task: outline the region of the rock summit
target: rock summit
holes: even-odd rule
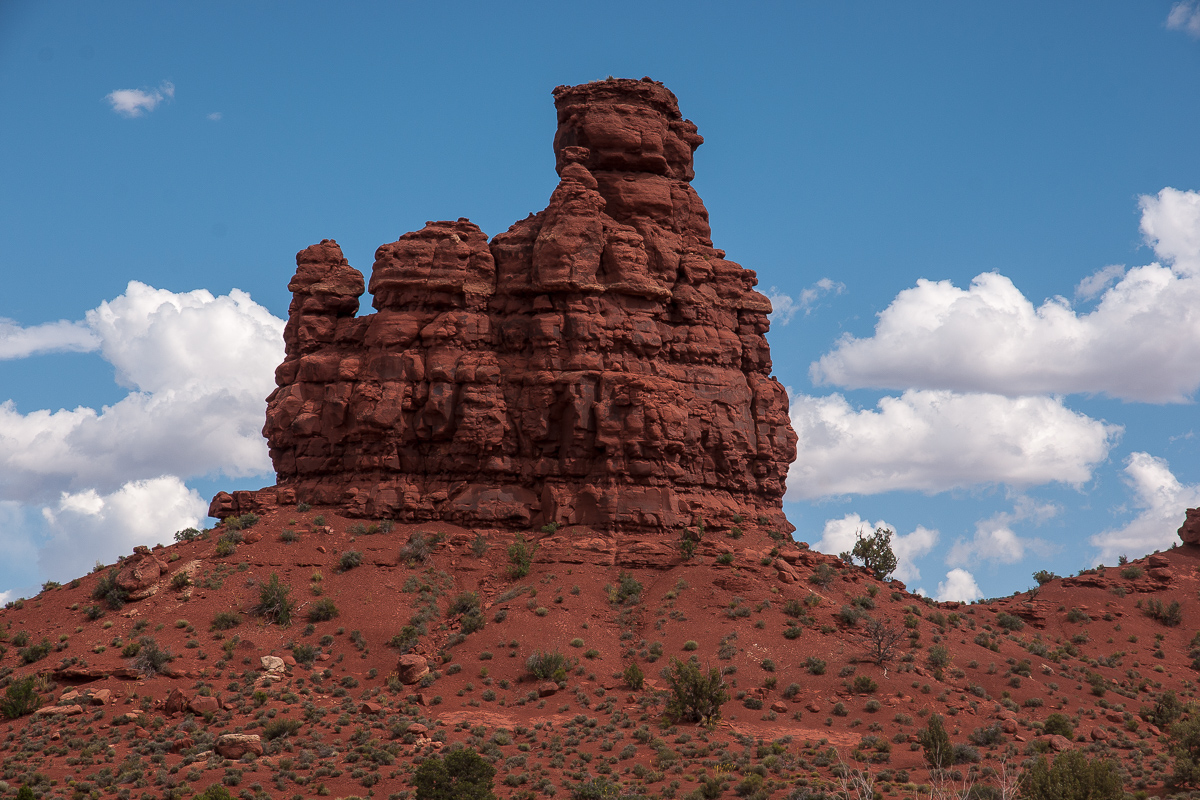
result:
[[[490,239],[470,220],[436,221],[378,248],[369,283],[347,262],[335,240],[325,240],[298,253],[282,363],[277,369],[264,429],[279,483],[268,490],[217,495],[210,512],[219,517],[297,501],[338,507],[353,515],[409,521],[434,520],[508,528],[553,523],[636,530],[694,524],[697,518],[762,517],[790,532],[781,507],[787,468],[796,455],[786,392],[772,374],[768,341],[770,300],[754,290],[756,276],[713,246],[706,207],[692,186],[694,150],[704,141],[667,88],[649,79],[613,79],[553,90],[559,125],[553,141],[559,182],[546,208]],[[364,287],[370,292],[375,313],[357,316]]]

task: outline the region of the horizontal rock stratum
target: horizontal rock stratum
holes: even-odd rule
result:
[[[787,469],[795,457],[796,437],[789,424],[787,393],[772,375],[767,333],[770,301],[753,289],[757,278],[712,244],[707,210],[693,187],[693,152],[702,142],[695,125],[681,116],[675,95],[656,81],[611,79],[553,91],[559,120],[554,145],[559,182],[546,208],[491,239],[467,219],[433,222],[378,249],[368,286],[376,313],[357,317],[365,280],[330,239],[299,252],[285,337],[286,359],[278,368],[264,429],[279,484],[268,490],[217,495],[211,513],[222,517],[279,501],[338,506],[355,515],[411,521],[438,519],[503,528],[554,523],[613,528],[666,528],[706,519],[753,515],[789,531],[781,506]]]

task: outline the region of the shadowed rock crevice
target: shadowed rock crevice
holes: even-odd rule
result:
[[[706,519],[761,515],[790,532],[781,509],[787,467],[796,455],[785,390],[770,374],[768,299],[754,290],[756,276],[713,247],[706,208],[692,186],[694,149],[703,142],[693,123],[681,117],[675,96],[656,81],[611,80],[554,90],[559,122],[554,144],[559,182],[546,208],[491,239],[467,219],[433,222],[378,249],[368,287],[377,313],[356,317],[365,282],[330,239],[299,253],[277,390],[269,397],[265,429],[279,485],[264,492],[217,496],[212,512],[220,517],[274,502],[304,502],[340,507],[352,514],[412,521],[435,519],[503,527],[555,522],[613,528],[664,528]]]

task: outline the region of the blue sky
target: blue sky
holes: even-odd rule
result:
[[[801,445],[786,508],[802,539],[838,551],[862,528],[882,522],[896,529],[904,581],[937,597],[998,596],[1028,587],[1037,568],[1067,573],[1169,545],[1188,505],[1200,505],[1196,401],[1200,358],[1200,2],[760,4],[737,9],[713,3],[536,4],[324,4],[2,3],[0,12],[0,235],[0,591],[30,595],[44,579],[64,580],[198,520],[216,490],[271,484],[260,428],[297,250],[336,237],[353,265],[368,273],[376,247],[433,219],[470,218],[492,236],[545,204],[553,188],[554,85],[648,75],[671,87],[707,142],[696,152],[696,187],[711,213],[714,243],[757,275],[778,308],[770,335],[777,377],[790,388]]]

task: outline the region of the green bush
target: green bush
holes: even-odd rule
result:
[[[812,656],[806,658],[805,666],[808,672],[813,675],[821,675],[825,673],[827,665],[825,661],[819,658]]]
[[[118,585],[117,580],[118,569],[114,567],[100,577],[91,594],[92,599],[104,602],[110,610],[120,610],[128,600],[128,591]]]
[[[263,728],[262,738],[269,741],[288,736],[299,731],[303,724],[300,720],[292,719],[276,719],[266,724]]]
[[[276,573],[272,573],[268,581],[260,587],[259,602],[251,609],[254,615],[263,617],[269,621],[284,626],[289,625],[294,604],[290,597],[291,587],[284,584]]]
[[[555,649],[554,651],[536,651],[526,659],[526,669],[531,675],[540,680],[553,680],[558,681],[565,680],[567,671],[571,666],[569,658]]]
[[[1120,774],[1115,763],[1109,759],[1092,758],[1077,750],[1069,750],[1058,755],[1051,766],[1043,755],[1021,777],[1021,797],[1025,800],[1121,800],[1124,796]]]
[[[419,532],[415,532],[410,535],[408,543],[400,551],[400,560],[414,564],[422,564],[426,562],[431,554],[436,540],[434,536]]]
[[[1120,576],[1125,579],[1130,580],[1135,580],[1140,578],[1143,576],[1144,572],[1141,567],[1134,565],[1130,565],[1120,570]]]
[[[1050,571],[1044,570],[1040,570],[1032,574],[1033,579],[1041,586],[1060,577],[1056,574]]]
[[[234,517],[228,517],[223,520],[222,524],[226,531],[240,531],[251,527],[259,521],[259,517],[252,513],[247,513],[240,516]]]
[[[837,573],[829,564],[823,562],[818,564],[812,575],[808,578],[809,582],[824,588],[829,586],[832,582]]]
[[[481,609],[481,602],[478,592],[467,591],[459,594],[452,598],[449,605],[448,613],[451,615],[459,615],[475,613],[479,613]]]
[[[690,662],[682,662],[672,658],[669,667],[664,671],[669,693],[665,714],[672,721],[694,721],[711,726],[721,718],[721,705],[731,699],[726,686],[715,666],[704,673],[698,665]]]
[[[1072,740],[1074,736],[1074,727],[1070,720],[1066,715],[1059,713],[1052,713],[1046,719],[1043,724],[1043,733],[1046,735],[1060,735]]]
[[[625,669],[622,675],[627,685],[632,689],[639,690],[643,687],[644,681],[644,674],[636,662],[631,662]]]
[[[851,691],[857,694],[873,694],[878,688],[878,684],[873,679],[866,675],[857,675],[853,680],[851,686]]]
[[[1025,626],[1025,622],[1018,617],[1005,612],[1001,612],[997,615],[996,622],[998,626],[1006,630],[1015,632],[1022,630]]]
[[[51,651],[53,646],[47,638],[43,638],[42,642],[18,650],[18,656],[23,664],[30,664],[45,658]]]
[[[220,631],[229,630],[241,624],[241,616],[237,612],[229,611],[222,611],[215,614],[210,626],[210,631]]]
[[[360,566],[362,562],[362,552],[350,550],[342,553],[339,560],[339,567],[340,571],[345,572]]]
[[[1182,621],[1181,604],[1177,601],[1173,601],[1168,605],[1157,599],[1150,599],[1144,613],[1149,617],[1168,627],[1178,626]]]
[[[140,640],[138,650],[134,658],[133,666],[147,676],[153,676],[159,674],[162,670],[174,657],[170,651],[164,648],[160,648],[155,640],[150,637],[144,637]]]
[[[518,579],[526,576],[530,571],[534,549],[524,541],[523,537],[518,536],[515,542],[507,548],[509,563],[508,573],[511,579]]]
[[[609,600],[613,605],[635,605],[640,599],[643,588],[641,584],[630,574],[622,570],[619,574],[618,584],[614,586],[610,585],[605,587]]]
[[[221,784],[211,784],[205,791],[195,795],[194,800],[235,800],[234,796]]]
[[[14,681],[7,687],[4,698],[0,700],[0,714],[9,719],[15,719],[33,712],[39,707],[41,700],[35,689],[37,680],[35,676],[29,676]]]
[[[932,714],[929,719],[927,726],[918,733],[918,739],[923,751],[926,762],[934,769],[946,769],[954,764],[954,748],[940,715]]]
[[[444,759],[436,755],[425,758],[415,772],[413,782],[416,788],[416,800],[495,800],[496,796],[492,791],[495,768],[472,748],[462,748],[450,752]]]
[[[338,616],[339,612],[331,598],[321,598],[313,603],[309,608],[306,615],[310,622],[319,622],[331,620]]]
[[[202,537],[202,532],[194,527],[188,527],[175,533],[174,538],[176,542],[188,543]]]
[[[171,588],[176,591],[180,591],[192,585],[191,580],[187,573],[181,570],[173,575],[170,582]]]
[[[294,643],[291,648],[292,655],[299,664],[311,665],[321,652],[320,648],[314,645],[303,643]]]

